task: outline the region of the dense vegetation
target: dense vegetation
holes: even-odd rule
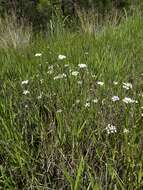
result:
[[[60,13],[64,15],[62,16],[67,16],[71,15],[75,17],[77,14],[77,9],[83,9],[87,11],[94,9],[99,14],[104,15],[108,13],[106,12],[112,12],[114,8],[115,9],[119,11],[121,11],[126,8],[127,9],[129,9],[135,5],[139,3],[140,0],[0,0],[0,15],[3,16],[6,14],[10,14],[11,15],[14,11],[19,21],[22,18],[33,24],[34,30],[45,29],[46,24],[50,21],[53,16]]]
[[[89,190],[139,190],[143,189],[143,155],[142,153],[143,141],[143,59],[142,55],[143,49],[143,24],[142,13],[139,7],[130,14],[125,10],[123,16],[119,18],[116,14],[110,15],[106,14],[102,22],[97,22],[99,16],[93,12],[84,12],[82,11],[78,13],[78,20],[72,20],[72,26],[69,27],[69,23],[65,24],[65,19],[60,14],[53,16],[45,29],[44,33],[33,34],[32,28],[30,24],[20,17],[21,23],[17,22],[17,15],[8,16],[0,19],[0,64],[1,68],[0,75],[0,189],[5,190]]]

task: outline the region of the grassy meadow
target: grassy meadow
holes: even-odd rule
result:
[[[118,190],[139,190],[143,189],[143,156],[142,152],[143,148],[143,21],[142,16],[139,12],[131,16],[124,16],[118,25],[113,21],[101,25],[94,25],[90,19],[87,23],[84,18],[79,26],[76,26],[76,30],[64,26],[64,22],[60,21],[59,22],[51,21],[47,35],[43,37],[41,34],[34,36],[30,27],[16,25],[15,23],[8,20],[0,20],[0,131],[0,189],[3,190]]]

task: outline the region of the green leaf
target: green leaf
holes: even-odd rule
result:
[[[72,190],[73,190],[73,185],[74,183],[72,178],[65,167],[63,167],[63,173],[70,185],[71,189]]]
[[[79,188],[80,183],[81,179],[81,176],[84,170],[84,160],[82,156],[79,166],[79,167],[77,171],[76,182],[75,180],[74,190],[78,190]]]

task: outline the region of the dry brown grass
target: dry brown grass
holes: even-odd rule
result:
[[[87,11],[79,9],[77,9],[77,14],[80,22],[81,28],[83,32],[88,34],[92,34],[96,35],[97,32],[101,30],[102,27],[103,29],[103,26],[112,25],[116,25],[118,24],[121,17],[119,13],[115,9],[110,12],[109,14],[105,14],[105,16],[102,15],[97,12],[97,10],[93,9],[91,9]]]
[[[10,48],[21,49],[25,48],[29,44],[32,34],[32,27],[23,20],[21,19],[19,23],[17,21],[15,14],[11,15],[13,16],[5,16],[4,18],[0,18],[0,48]]]

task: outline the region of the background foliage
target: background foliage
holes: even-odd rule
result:
[[[64,1],[58,0],[13,0],[15,1],[7,0],[0,0],[0,15],[4,17],[5,13],[11,14],[11,12],[14,12],[17,16],[17,17],[19,21],[21,17],[27,20],[34,25],[35,28],[41,28],[45,27],[47,23],[51,18],[57,11],[57,10],[61,12],[62,2],[65,9],[66,15],[71,14],[71,3],[69,2],[75,2],[74,4],[83,9],[88,10],[91,8],[93,8],[98,12],[102,14],[106,13],[106,12],[111,10],[114,8],[120,10],[124,8],[128,8],[136,2],[139,0],[134,1],[132,0],[81,0],[68,0]]]

